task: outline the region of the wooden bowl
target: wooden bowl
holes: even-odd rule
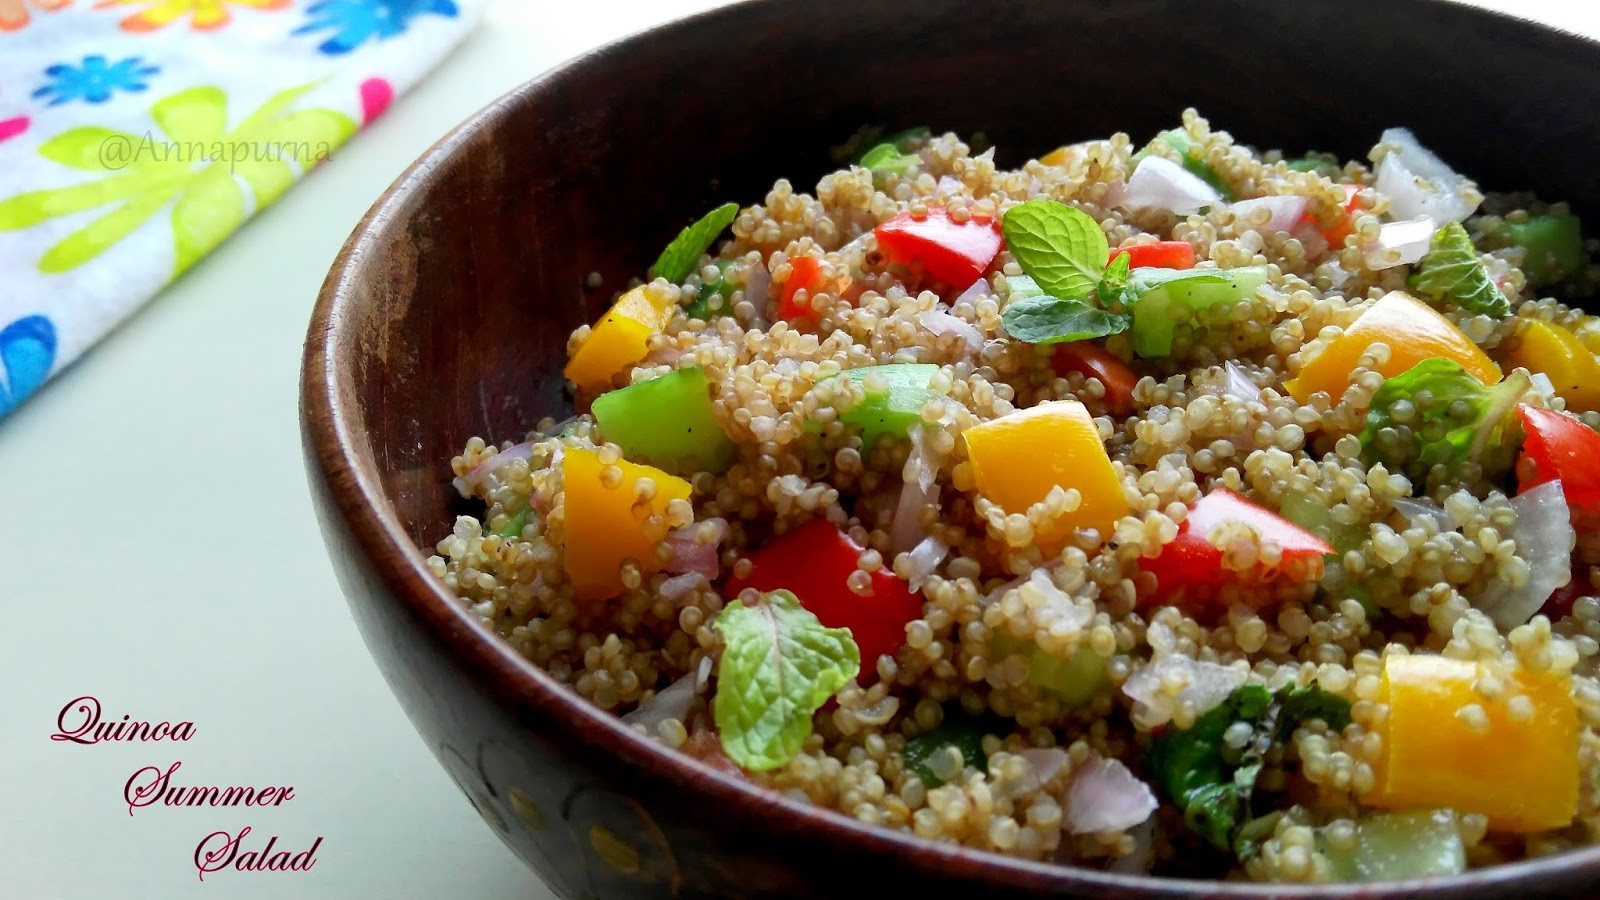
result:
[[[448,460],[470,436],[518,440],[540,417],[571,412],[561,373],[568,332],[599,314],[616,288],[643,272],[676,229],[719,202],[757,203],[780,175],[806,191],[832,166],[827,150],[867,123],[985,133],[1009,166],[1068,142],[1124,131],[1141,139],[1173,124],[1190,104],[1246,144],[1364,156],[1384,126],[1404,125],[1487,188],[1525,188],[1600,211],[1600,47],[1578,37],[1475,9],[1421,0],[1286,0],[1062,2],[776,2],[738,4],[645,32],[563,64],[479,112],[435,146],[382,197],[350,238],[323,287],[308,333],[301,390],[305,456],[325,538],[366,643],[425,741],[491,827],[563,897],[610,897],[1011,896],[1362,897],[1379,893],[1372,885],[1311,889],[1142,878],[1025,862],[920,840],[762,792],[638,736],[526,662],[454,600],[423,564],[456,512]],[[1383,889],[1421,897],[1594,896],[1600,847],[1581,852]],[[605,276],[599,290],[584,285],[591,270]]]

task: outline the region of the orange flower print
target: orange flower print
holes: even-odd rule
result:
[[[191,28],[198,30],[215,30],[225,26],[232,20],[228,6],[246,7],[264,10],[281,10],[290,6],[291,0],[103,0],[94,8],[102,9],[120,6],[141,5],[147,7],[123,20],[119,25],[123,30],[133,32],[148,32],[161,29],[179,19],[191,17]]]
[[[15,31],[23,28],[30,23],[30,14],[28,8],[28,0],[0,0],[0,31]],[[32,0],[32,5],[41,10],[57,10],[69,5],[73,0]]]

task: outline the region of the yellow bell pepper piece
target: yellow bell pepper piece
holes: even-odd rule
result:
[[[650,515],[664,515],[669,500],[688,498],[692,489],[687,481],[652,467],[618,460],[622,476],[619,486],[608,488],[602,482],[603,467],[595,451],[581,448],[567,448],[562,461],[564,493],[565,569],[580,601],[602,600],[622,593],[620,570],[625,559],[635,559],[645,574],[659,570],[655,549],[659,541],[646,536],[645,519]],[[655,496],[648,504],[635,502],[635,484],[644,476],[655,483]]]
[[[1402,291],[1392,291],[1363,313],[1345,332],[1302,368],[1297,377],[1284,386],[1297,401],[1304,403],[1316,392],[1326,392],[1336,403],[1347,387],[1350,375],[1360,358],[1373,343],[1383,342],[1390,350],[1389,360],[1377,369],[1386,378],[1402,374],[1427,358],[1441,357],[1456,362],[1486,385],[1498,383],[1502,376],[1500,370],[1475,343],[1438,312]]]
[[[1114,522],[1130,512],[1122,485],[1107,454],[1094,422],[1082,404],[1072,400],[1043,403],[967,429],[964,436],[978,492],[1009,513],[1025,514],[1030,506],[1043,500],[1054,486],[1078,490],[1082,500],[1076,511],[1057,518],[1050,528],[1035,533],[1035,542],[1049,553],[1059,549],[1077,528],[1096,528],[1106,536]]]
[[[1515,348],[1506,359],[1507,366],[1521,366],[1534,373],[1542,373],[1548,376],[1557,394],[1565,400],[1570,411],[1578,412],[1600,410],[1600,360],[1567,328],[1539,321],[1531,321],[1522,330]]]
[[[1383,755],[1374,767],[1375,787],[1362,801],[1384,808],[1441,807],[1487,815],[1492,831],[1530,833],[1567,825],[1576,816],[1579,784],[1577,713],[1569,677],[1527,672],[1495,673],[1506,690],[1492,702],[1473,689],[1477,678],[1492,671],[1481,664],[1422,654],[1386,656],[1380,690],[1389,707],[1382,727]],[[1534,709],[1531,720],[1516,722],[1509,712],[1509,700],[1518,695],[1527,697]],[[1488,730],[1477,729],[1458,711],[1475,703],[1487,718]]]
[[[1062,146],[1040,158],[1041,163],[1048,166],[1061,166],[1066,164],[1069,146]]]
[[[566,366],[564,375],[585,390],[602,391],[610,387],[614,376],[646,356],[649,335],[664,328],[671,317],[675,304],[657,302],[647,284],[625,293],[595,325]]]

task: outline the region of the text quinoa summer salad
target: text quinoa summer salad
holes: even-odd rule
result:
[[[1562,302],[1590,295],[1598,277],[1575,215],[1527,195],[1487,196],[1404,129],[1384,131],[1367,164],[1246,148],[1189,110],[1181,127],[1136,147],[1125,134],[1064,147],[1010,171],[950,133],[859,134],[809,195],[780,179],[759,206],[724,205],[688,227],[599,321],[572,334],[566,371],[583,414],[496,447],[475,436],[451,463],[460,492],[485,504],[438,543],[431,570],[524,656],[646,735],[755,784],[887,828],[1030,859],[1132,872],[1281,881],[1345,881],[1446,874],[1600,842],[1600,358],[1600,320]]]

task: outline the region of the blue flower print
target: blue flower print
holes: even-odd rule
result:
[[[39,314],[16,320],[0,331],[0,418],[5,415],[45,381],[54,363],[57,344],[55,327],[49,319]]]
[[[430,13],[448,17],[457,17],[458,9],[454,0],[317,0],[308,9],[309,21],[291,34],[298,35],[330,30],[334,33],[317,48],[324,54],[337,55],[347,53],[373,39],[382,41],[403,33],[414,18]]]
[[[97,104],[106,102],[116,91],[141,92],[147,88],[146,79],[160,71],[158,67],[145,64],[140,57],[130,57],[111,65],[103,55],[85,56],[80,67],[61,62],[46,68],[45,75],[51,80],[32,94],[35,99],[49,98],[49,105],[54,106],[76,100]]]

